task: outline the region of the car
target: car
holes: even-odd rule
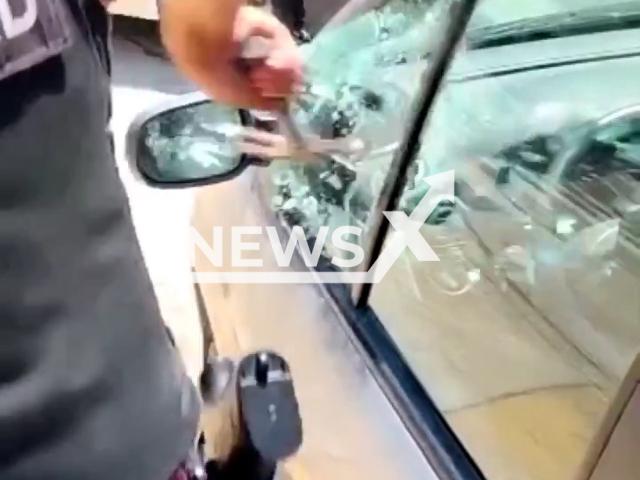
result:
[[[252,127],[275,133],[281,126],[272,116],[217,104],[200,93],[179,97],[141,114],[127,132],[127,157],[140,180],[156,188],[194,188],[197,196],[193,217],[193,275],[215,355],[234,357],[268,348],[287,358],[296,386],[305,435],[301,451],[285,465],[293,479],[347,479],[636,480],[640,439],[640,146],[640,3],[576,0],[521,3],[497,0],[395,0],[371,2],[353,1],[303,49],[309,67],[306,89],[291,106],[292,117],[306,138],[362,140],[366,151],[311,155],[276,159],[245,153],[227,132]]]

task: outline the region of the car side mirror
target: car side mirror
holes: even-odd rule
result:
[[[216,133],[221,125],[246,125],[250,123],[250,117],[248,113],[226,105],[216,104],[201,93],[183,95],[143,112],[134,119],[126,134],[126,157],[133,173],[147,184],[156,188],[181,188],[207,185],[227,181],[239,175],[249,166],[260,162],[236,151],[233,145]]]

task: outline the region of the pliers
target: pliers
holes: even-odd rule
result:
[[[347,137],[335,139],[325,139],[315,136],[301,136],[291,135],[291,130],[286,129],[287,123],[280,120],[279,124],[281,133],[274,133],[252,127],[232,125],[224,125],[216,128],[216,133],[223,136],[226,141],[232,142],[236,149],[243,153],[262,157],[272,160],[284,159],[305,160],[311,160],[315,158],[325,158],[329,156],[345,157],[345,162],[352,163],[360,159],[366,150],[364,142],[360,139]],[[341,161],[340,157],[335,160]]]

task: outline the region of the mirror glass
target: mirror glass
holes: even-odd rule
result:
[[[241,125],[240,112],[236,109],[203,100],[201,103],[193,104],[162,112],[145,123],[140,130],[137,161],[140,172],[153,182],[165,184],[193,182],[210,179],[219,176],[223,177],[234,171],[240,164],[242,157],[230,143],[216,135],[215,130],[224,124]]]

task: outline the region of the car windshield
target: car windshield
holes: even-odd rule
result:
[[[410,168],[399,206],[408,216],[428,192],[427,176],[455,170],[455,201],[439,203],[418,231],[440,257],[440,262],[420,262],[408,248],[371,293],[370,304],[405,360],[485,476],[493,480],[563,480],[573,478],[602,419],[640,347],[640,91],[640,1],[602,3],[595,0],[483,0],[476,9],[443,82],[422,135],[420,151]],[[304,49],[309,62],[308,88],[295,107],[296,118],[302,127],[326,137],[358,136],[368,143],[366,158],[328,158],[314,163],[278,162],[269,168],[272,207],[292,226],[301,225],[309,237],[330,236],[330,230],[346,225],[357,226],[365,232],[356,240],[366,247],[376,232],[371,227],[378,198],[401,141],[424,75],[449,23],[453,0],[391,0],[341,25],[324,30]],[[350,257],[327,239],[323,253],[326,258]]]

